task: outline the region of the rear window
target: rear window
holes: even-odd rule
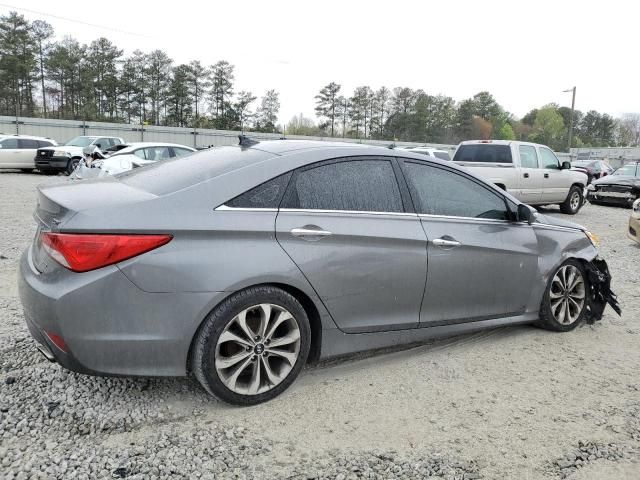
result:
[[[131,187],[147,191],[156,195],[163,195],[178,191],[240,168],[272,157],[274,155],[259,150],[228,146],[212,148],[187,156],[168,159],[140,168],[117,175],[118,180]]]
[[[512,159],[510,146],[506,145],[484,144],[470,144],[466,145],[461,145],[456,152],[454,157],[454,161],[465,162],[505,163],[512,163]]]
[[[436,158],[443,160],[450,161],[451,159],[448,153],[446,152],[439,152],[435,151],[437,152],[433,152]]]

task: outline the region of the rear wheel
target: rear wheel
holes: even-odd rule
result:
[[[588,304],[588,282],[585,270],[581,263],[575,260],[568,260],[557,269],[548,284],[541,304],[539,325],[549,330],[564,332],[572,330],[577,327],[584,318]]]
[[[560,205],[560,209],[562,213],[573,215],[577,213],[580,209],[583,204],[583,196],[582,189],[574,184],[571,188],[567,197],[564,202]]]
[[[205,320],[196,337],[192,350],[191,363],[194,374],[205,389],[214,396],[226,402],[237,405],[253,405],[267,401],[279,395],[291,385],[306,362],[310,347],[310,330],[308,318],[301,304],[287,292],[274,287],[265,286],[250,288],[233,295],[219,305]]]

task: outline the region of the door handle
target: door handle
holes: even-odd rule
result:
[[[544,176],[544,178],[549,178],[549,174],[547,173],[545,173]]]
[[[529,173],[524,173],[523,176],[525,178],[529,178]]]
[[[453,239],[438,238],[432,240],[433,245],[434,245],[441,247],[456,247],[461,245],[462,244],[458,241]]]
[[[332,235],[332,232],[320,229],[319,227],[311,226],[306,226],[304,227],[294,228],[289,231],[294,237],[298,237],[311,240],[315,238],[316,239]]]

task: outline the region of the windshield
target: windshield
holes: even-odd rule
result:
[[[583,160],[580,160],[572,162],[572,166],[589,167],[594,166],[595,164],[595,162]]]
[[[98,137],[90,137],[78,136],[80,137],[76,137],[69,141],[64,145],[68,146],[75,146],[84,147],[89,145]]]
[[[637,164],[627,164],[620,168],[615,171],[612,175],[629,176],[636,176],[637,168]]]

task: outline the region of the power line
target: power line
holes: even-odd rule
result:
[[[91,27],[115,32],[135,36],[152,39],[153,37],[144,34],[132,32],[120,29],[94,24],[80,20],[57,15],[16,6],[0,3],[0,7],[8,8],[30,13],[37,15],[53,18],[60,20],[79,24]]]

